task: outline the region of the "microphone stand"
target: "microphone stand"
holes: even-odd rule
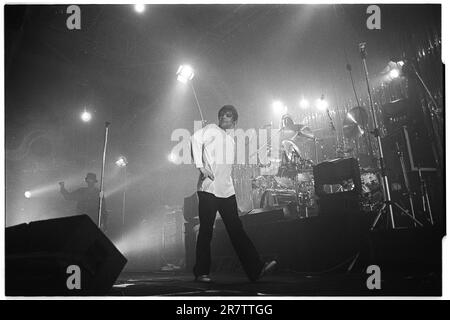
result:
[[[367,53],[366,52],[366,43],[364,42],[359,44],[360,53],[363,64],[365,77],[368,93],[370,106],[370,110],[372,115],[373,127],[374,128],[373,133],[377,140],[379,154],[380,156],[379,160],[381,177],[382,179],[382,184],[384,191],[383,195],[384,199],[382,207],[380,208],[376,217],[371,227],[371,231],[375,228],[382,214],[388,209],[389,217],[391,224],[392,229],[395,229],[394,212],[393,208],[396,207],[403,214],[407,216],[415,222],[418,226],[423,226],[416,218],[410,215],[408,211],[403,208],[397,203],[392,201],[390,191],[390,186],[386,171],[383,148],[376,114],[373,102],[370,86],[368,70],[366,60]]]
[[[352,73],[352,69],[351,65],[347,62],[346,68],[349,73],[352,85],[353,90],[357,104],[358,107],[361,107],[360,104],[356,90],[354,80]],[[373,162],[375,158],[373,151],[372,146],[370,139],[370,135],[366,135],[366,142],[369,154],[372,160]],[[357,158],[359,158],[359,148],[358,137],[356,137],[355,140],[355,145],[358,151],[357,152]],[[366,126],[362,129],[364,129],[364,134],[368,131],[366,127]]]
[[[352,86],[356,101],[358,107],[360,107],[360,105],[358,97],[356,90],[354,81],[352,73],[352,68],[350,64],[348,63],[346,66],[346,68],[349,73],[352,85]]]
[[[329,109],[327,108],[326,112],[329,119],[329,122],[330,128],[333,133],[336,137],[336,152],[335,154],[337,158],[339,158],[341,154],[343,158],[343,150],[341,150],[340,145],[339,138],[330,113]]]
[[[105,169],[106,153],[108,137],[109,129],[110,122],[105,122],[105,128],[104,145],[103,150],[102,165],[100,183],[100,198],[99,202],[98,221],[98,226],[101,230],[101,220],[103,203],[104,191],[104,173]]]

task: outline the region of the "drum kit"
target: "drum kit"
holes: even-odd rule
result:
[[[261,166],[260,175],[252,179],[253,199],[253,208],[287,207],[293,208],[298,218],[306,218],[317,214],[316,198],[314,192],[313,166],[319,163],[318,156],[319,140],[308,125],[294,123],[290,115],[284,115],[281,122],[279,149],[279,153],[271,158],[268,166]],[[344,137],[349,140],[361,138],[368,130],[368,115],[365,109],[361,107],[355,107],[347,113],[342,125]],[[372,210],[376,204],[381,192],[381,187],[376,169],[369,167],[361,168],[361,178],[363,186],[363,207]],[[355,149],[356,153],[352,153],[353,148],[344,153],[336,149],[335,158],[352,157],[358,158],[358,145]]]
[[[294,209],[294,216],[302,218],[310,216],[312,212],[318,212],[316,197],[314,190],[313,167],[319,165],[319,150],[321,154],[321,161],[331,161],[335,159],[355,158],[358,162],[361,181],[360,207],[365,211],[377,213],[370,229],[375,229],[382,215],[386,214],[386,226],[395,229],[394,211],[414,222],[414,226],[424,226],[416,219],[413,198],[414,193],[409,186],[407,171],[403,152],[396,141],[397,156],[401,166],[401,170],[406,191],[401,196],[407,195],[409,199],[409,209],[404,208],[396,201],[392,200],[391,191],[402,191],[401,183],[391,184],[387,173],[382,140],[384,121],[379,122],[377,118],[381,115],[391,120],[394,126],[408,118],[406,114],[401,118],[388,116],[390,112],[403,113],[404,110],[396,110],[395,106],[408,106],[407,103],[392,102],[385,107],[382,99],[378,99],[378,104],[374,103],[366,60],[366,43],[359,44],[368,96],[367,110],[360,105],[351,70],[351,64],[347,65],[357,106],[346,112],[344,118],[340,117],[341,127],[338,134],[333,122],[330,110],[326,109],[330,130],[323,123],[323,117],[312,113],[303,120],[316,128],[312,131],[310,126],[302,123],[294,123],[293,119],[287,114],[282,117],[280,129],[281,138],[274,146],[270,146],[271,157],[268,165],[260,166],[260,175],[252,179],[253,195],[253,208],[260,208],[280,206]],[[438,168],[440,167],[438,159],[442,159],[436,145],[439,140],[430,123],[425,128],[432,139],[433,154]],[[425,206],[429,191],[421,186],[419,193],[422,197],[423,207],[422,212],[428,214],[427,220],[433,225],[433,218],[430,206]],[[438,109],[437,103],[418,73],[413,64],[411,64],[415,74],[434,106]],[[354,178],[348,185],[340,184],[343,191],[352,190],[351,184],[356,184]],[[411,160],[410,142],[405,134],[409,156]],[[427,109],[421,108],[427,119]],[[419,167],[419,178],[422,185],[421,171]],[[345,148],[346,144],[352,144],[352,148]],[[391,154],[396,151],[388,150]],[[380,101],[383,106],[380,110]],[[336,113],[340,114],[337,107]]]

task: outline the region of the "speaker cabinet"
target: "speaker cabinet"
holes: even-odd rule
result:
[[[6,295],[11,296],[30,296],[103,295],[108,293],[128,260],[126,259],[92,221],[87,215],[76,216],[38,221],[6,228],[5,235],[5,273]]]

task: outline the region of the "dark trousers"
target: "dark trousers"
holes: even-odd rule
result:
[[[199,202],[199,214],[200,226],[196,248],[196,263],[194,267],[194,275],[197,276],[210,274],[211,254],[210,246],[216,214],[219,211],[234,248],[242,265],[245,272],[250,280],[256,280],[263,267],[263,264],[256,249],[244,230],[240,219],[238,215],[237,204],[235,195],[228,198],[219,198],[210,193],[204,192],[198,192]]]

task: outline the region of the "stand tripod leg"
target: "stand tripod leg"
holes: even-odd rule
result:
[[[422,176],[422,171],[419,167],[418,171],[421,187],[421,191],[423,210],[424,212],[428,212],[429,218],[431,225],[434,225],[434,221],[432,213],[432,211],[430,203],[428,189],[425,181]]]
[[[383,179],[384,185],[384,190],[386,194],[386,204],[388,208],[389,212],[389,215],[391,223],[392,228],[395,229],[395,223],[393,209],[390,192],[389,185],[388,177],[384,172],[383,174],[382,179]],[[384,163],[383,157],[380,157],[380,163],[382,163],[381,167],[382,167],[382,172],[383,172],[385,171],[383,161]],[[381,140],[379,140],[379,145],[381,151]]]
[[[406,189],[408,195],[410,208],[412,216],[415,220],[415,212],[411,189],[406,169],[403,153],[400,149],[398,142],[396,142],[397,155],[398,155],[402,170],[403,176],[404,181]],[[415,222],[414,224],[415,228],[417,225]],[[403,127],[406,128],[406,126]]]
[[[409,200],[411,212],[413,218],[415,219],[415,213],[413,201],[412,195],[410,193],[409,198]],[[414,226],[417,226],[416,222],[415,224],[414,222]]]
[[[360,255],[360,252],[358,252],[355,256],[347,269],[347,273],[351,272],[358,259]]]
[[[418,225],[422,227],[423,227],[423,224],[414,217],[411,215],[410,215],[408,211],[403,208],[398,204],[394,202],[393,205],[397,207],[400,211],[403,214],[407,216],[412,220]]]
[[[377,224],[386,207],[386,203],[384,203],[381,208],[380,208],[378,213],[370,229],[371,230],[373,230]]]
[[[429,218],[431,225],[434,225],[434,221],[432,213],[432,211],[430,203],[428,191],[427,190],[425,185],[425,195],[427,207],[427,210],[429,214]]]

